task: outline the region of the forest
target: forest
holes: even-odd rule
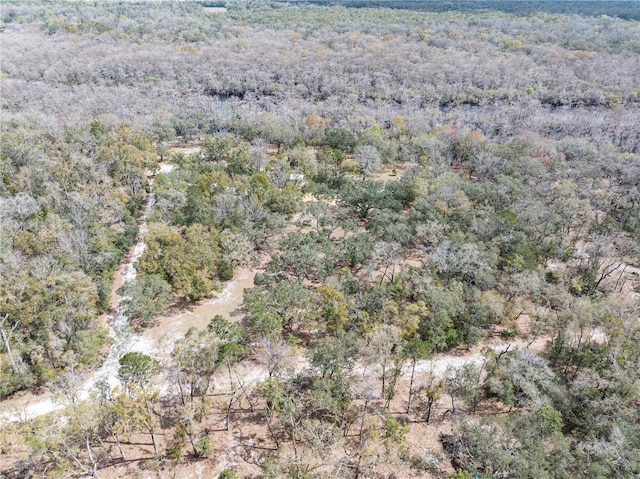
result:
[[[538,0],[475,0],[471,1],[457,0],[302,0],[284,0],[284,2],[294,2],[324,5],[339,5],[348,7],[363,8],[382,7],[435,12],[488,10],[505,12],[520,15],[534,15],[540,12],[558,14],[576,14],[592,16],[608,15],[628,20],[640,20],[640,12],[635,2],[631,0],[562,0],[558,1]],[[201,3],[206,6],[224,6],[224,2],[205,2]]]
[[[0,479],[65,477],[366,479],[419,478],[448,479],[630,479],[640,477],[640,17],[632,2],[400,2],[37,2],[2,2],[0,15]]]

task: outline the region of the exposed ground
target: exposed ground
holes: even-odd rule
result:
[[[233,467],[239,477],[257,477],[261,470],[258,465],[263,458],[273,453],[275,446],[266,427],[260,404],[254,404],[254,410],[245,396],[233,406],[229,431],[226,427],[226,415],[223,410],[228,400],[229,380],[222,371],[217,378],[213,392],[208,398],[212,411],[199,426],[210,437],[213,449],[211,457],[196,461],[188,458],[177,465],[168,460],[159,463],[153,459],[153,451],[148,435],[134,435],[125,447],[127,462],[117,462],[99,471],[102,478],[214,478],[226,467]],[[237,267],[233,279],[223,284],[222,290],[197,303],[173,306],[168,315],[157,318],[152,327],[128,337],[124,347],[165,359],[173,342],[191,328],[204,329],[214,315],[221,315],[232,321],[240,321],[244,289],[252,288],[255,275],[264,265],[266,260],[256,267]],[[412,425],[405,441],[411,455],[419,456],[443,470],[450,468],[439,440],[438,435],[451,428],[450,398],[445,396],[436,402],[430,423],[425,423],[419,407],[405,417],[407,384],[397,390],[404,391],[391,402],[390,411],[402,414]],[[518,347],[541,351],[549,338],[543,336],[531,336],[529,317],[522,313],[517,322],[520,336],[508,343],[496,336],[487,338],[481,344],[469,349],[458,349],[432,359],[417,362],[415,384],[423,383],[429,375],[442,376],[448,367],[472,363],[480,364],[485,360],[481,350],[488,346],[499,352]],[[44,387],[40,392],[22,392],[3,402],[0,411],[0,418],[10,419],[6,427],[16,427],[22,419],[40,416],[63,408]],[[116,272],[110,298],[111,313],[100,319],[114,328],[121,298],[117,292],[127,280],[135,276],[135,262],[145,247],[142,235],[128,257]],[[269,375],[258,357],[253,357],[237,366],[238,377],[247,391]],[[85,378],[82,388],[87,392],[99,377],[106,377],[112,382],[117,380],[117,354],[111,352],[111,357]],[[9,435],[9,444],[0,444],[9,454],[0,456],[0,472],[21,456],[23,450],[17,437]],[[303,350],[290,351],[285,368],[294,371],[304,367]],[[502,414],[502,408],[494,403],[482,403],[478,414]],[[431,477],[428,473],[403,466],[402,477]],[[173,430],[167,427],[159,434],[162,451],[172,439]],[[170,148],[172,152],[188,154],[197,153],[200,147],[188,145]],[[623,264],[621,273],[630,276],[640,274],[640,268]],[[374,176],[378,179],[389,180],[396,174],[389,169]],[[370,406],[371,414],[382,410],[382,401],[374,401]],[[408,383],[411,369],[407,366],[400,381]],[[159,389],[171,394],[171,384],[165,381]],[[364,375],[376,375],[380,372],[369,367]],[[635,294],[628,284],[623,283],[626,293]],[[169,172],[171,165],[163,165],[160,171]],[[141,228],[143,236],[146,224],[143,217]],[[416,397],[414,406],[419,406],[421,399]],[[565,265],[549,265],[552,270]],[[272,147],[267,153],[275,155]],[[605,339],[594,336],[596,341]]]

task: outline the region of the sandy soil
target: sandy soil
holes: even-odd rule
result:
[[[187,155],[200,153],[201,149],[200,144],[197,142],[193,143],[178,143],[170,145],[167,149],[169,153],[174,154],[182,154]]]
[[[228,400],[229,381],[225,371],[221,371],[215,379],[215,386],[211,398],[211,412],[198,428],[199,433],[210,437],[213,448],[212,457],[198,461],[186,459],[175,467],[168,459],[158,464],[154,459],[148,435],[134,435],[125,447],[129,461],[118,463],[100,470],[102,479],[130,478],[191,478],[214,478],[226,467],[233,467],[239,477],[255,477],[262,471],[256,464],[267,455],[273,454],[273,444],[266,427],[262,409],[256,408],[253,412],[245,398],[234,406],[229,431],[227,431],[223,409]],[[191,328],[205,328],[214,315],[219,314],[232,321],[238,321],[243,317],[239,311],[242,304],[244,290],[252,287],[254,278],[259,269],[237,268],[233,279],[223,285],[222,291],[213,293],[210,297],[181,309],[173,309],[169,315],[157,318],[153,326],[129,339],[128,348],[160,357],[166,356],[173,342]],[[412,413],[405,415],[410,366],[406,366],[398,388],[399,394],[392,402],[389,410],[400,418],[408,418],[412,425],[405,441],[412,455],[431,456],[442,470],[451,471],[438,438],[451,429],[450,400],[446,395],[434,405],[432,420],[429,424],[424,423],[419,397],[415,399]],[[430,375],[442,376],[448,367],[457,367],[470,363],[481,364],[484,359],[481,351],[486,345],[498,352],[520,348],[528,348],[535,351],[542,351],[549,338],[540,336],[530,339],[517,339],[505,341],[492,337],[475,347],[455,350],[446,355],[417,362],[415,384],[419,385]],[[0,416],[13,420],[34,417],[61,409],[60,405],[54,402],[49,393],[38,395],[23,393],[3,402]],[[259,356],[245,361],[236,367],[238,375],[248,390],[269,375]],[[140,241],[126,262],[122,264],[115,276],[110,301],[111,308],[116,311],[121,299],[117,292],[131,274],[136,255],[141,253]],[[286,361],[285,369],[300,371],[308,365],[299,351],[293,351]],[[114,375],[112,364],[107,370],[104,365],[97,371],[90,374],[83,387],[88,390],[102,374]],[[411,471],[406,467],[396,469],[389,467],[398,477],[432,477],[424,471]],[[528,316],[524,313],[517,321],[520,334],[530,334]],[[163,452],[172,438],[172,429],[162,429],[159,436]],[[376,179],[386,180],[400,177],[403,169],[398,167],[398,176],[392,176],[391,169],[375,175]],[[171,152],[198,153],[199,146],[170,147]],[[482,404],[479,414],[502,412],[494,404]],[[640,269],[629,265],[624,273],[631,275],[640,274]],[[379,371],[371,367],[366,370],[367,377],[379,376]],[[160,165],[160,172],[167,173],[171,171],[173,165]],[[159,389],[171,393],[170,384],[164,382]],[[380,409],[382,401],[374,402],[372,412]],[[606,339],[596,331],[593,340],[600,341]],[[106,315],[101,318],[106,322],[112,321],[112,317]],[[114,449],[111,457],[118,457]]]
[[[253,280],[259,269],[241,268],[236,268],[234,278],[230,281],[225,283],[221,292],[214,292],[207,298],[181,309],[173,311],[169,315],[156,318],[153,326],[144,330],[134,342],[133,349],[150,354],[158,353],[158,347],[164,350],[176,339],[182,336],[191,328],[204,329],[215,315],[221,315],[231,321],[238,322],[241,318],[239,311],[242,305],[244,289],[253,287]]]
[[[198,426],[199,436],[205,434],[209,436],[214,450],[211,457],[197,461],[187,459],[177,465],[175,471],[176,477],[192,478],[201,477],[213,478],[225,468],[230,467],[242,478],[258,477],[261,471],[258,465],[261,460],[275,453],[275,445],[267,429],[264,418],[264,405],[258,401],[253,411],[245,398],[234,406],[228,432],[223,410],[228,398],[229,383],[225,372],[220,372],[216,380],[214,391],[210,398],[211,404],[209,416]],[[399,382],[398,393],[390,405],[389,413],[401,420],[408,420],[410,427],[405,443],[411,455],[431,460],[437,467],[446,472],[453,472],[439,440],[440,435],[450,432],[453,419],[450,409],[450,398],[445,395],[434,404],[430,422],[425,424],[423,399],[418,394],[414,398],[411,411],[407,416],[406,409],[410,368],[406,368]],[[148,437],[140,435],[133,445],[126,445],[127,456],[133,459],[127,464],[119,463],[101,470],[101,476],[105,479],[115,479],[123,476],[160,479],[173,477],[174,465],[166,460],[159,464],[152,461],[152,448]],[[457,366],[470,362],[482,361],[481,346],[468,351],[461,349],[450,354],[418,363],[413,388],[418,388],[432,373],[440,377],[448,366]],[[269,375],[258,357],[245,361],[237,367],[238,376],[249,390]],[[403,478],[427,478],[435,477],[424,471],[410,469],[407,464],[380,464],[379,472],[388,470]],[[303,370],[308,366],[305,361],[300,361],[300,352],[292,351],[283,367],[285,376]],[[501,407],[489,402],[480,403],[478,414],[500,414],[504,412]],[[379,417],[383,411],[383,400],[373,399],[367,413],[372,417]],[[381,373],[377,368],[368,367],[366,378],[375,378]],[[159,437],[165,446],[171,439],[171,430],[166,430]],[[506,349],[509,343],[497,342],[491,346],[498,351]],[[458,414],[469,412],[461,402],[457,401]],[[146,462],[148,470],[140,471],[141,462]],[[357,399],[353,403],[361,407],[361,401]],[[187,446],[185,452],[191,452]]]
[[[99,317],[99,321],[108,329],[112,344],[110,349],[102,352],[106,358],[102,364],[79,380],[78,395],[80,399],[86,399],[98,380],[105,380],[113,387],[118,384],[117,375],[119,365],[118,361],[122,351],[130,349],[129,343],[133,337],[127,331],[128,319],[120,308],[122,297],[119,293],[126,283],[134,280],[137,274],[135,264],[146,249],[144,236],[148,230],[146,221],[155,203],[155,195],[151,192],[147,197],[139,221],[139,230],[137,239],[129,253],[121,263],[115,274],[109,297],[109,311]],[[62,405],[58,403],[45,386],[39,395],[29,392],[14,395],[0,404],[0,420],[16,421],[34,418],[62,409]],[[173,170],[176,165],[168,164],[160,164],[158,172],[167,173]],[[153,185],[153,173],[148,182]]]

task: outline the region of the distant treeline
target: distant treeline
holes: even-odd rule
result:
[[[530,1],[516,0],[457,0],[452,1],[442,0],[303,0],[307,3],[323,5],[341,5],[354,8],[365,8],[382,7],[434,12],[457,11],[494,10],[520,15],[530,15],[539,12],[558,14],[577,14],[591,16],[607,15],[629,20],[640,20],[640,7],[638,1],[571,0],[561,1],[537,0]],[[301,0],[282,0],[289,3],[303,3]]]

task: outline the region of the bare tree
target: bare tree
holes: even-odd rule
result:
[[[369,175],[372,173],[379,171],[381,167],[381,157],[376,147],[369,145],[364,145],[356,148],[354,152],[354,160],[360,165],[362,177],[363,183]]]

